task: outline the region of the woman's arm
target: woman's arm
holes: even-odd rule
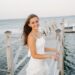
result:
[[[43,54],[38,54],[36,50],[36,40],[33,38],[34,37],[29,35],[28,38],[28,46],[30,49],[31,55],[33,58],[42,59],[52,58],[56,59],[58,57],[55,55]]]
[[[57,49],[55,48],[46,48],[45,46],[44,50],[47,51],[57,51]]]
[[[45,46],[44,50],[47,51],[54,51],[58,53],[59,54],[64,54],[64,51],[63,50],[59,50],[59,51],[55,48],[46,48]]]

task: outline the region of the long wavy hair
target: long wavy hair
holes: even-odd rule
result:
[[[23,28],[23,39],[24,45],[27,45],[27,41],[29,33],[33,30],[32,29],[29,25],[31,19],[35,17],[37,17],[39,20],[39,17],[38,16],[34,14],[30,14],[26,20]]]

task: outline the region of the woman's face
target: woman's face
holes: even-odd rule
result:
[[[31,29],[35,29],[38,30],[39,26],[39,19],[36,17],[35,17],[31,19],[30,20],[29,26],[33,28]]]

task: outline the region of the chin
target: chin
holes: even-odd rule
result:
[[[38,27],[34,29],[38,30],[40,28]]]

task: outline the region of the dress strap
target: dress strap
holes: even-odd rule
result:
[[[37,40],[38,39],[42,37],[42,36],[41,32],[40,35],[41,37],[39,37],[39,38],[32,33],[31,33],[33,37]]]

